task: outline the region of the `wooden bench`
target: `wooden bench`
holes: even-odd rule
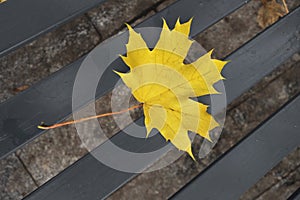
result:
[[[297,129],[300,125],[299,117],[300,103],[299,95],[297,96],[224,155],[211,165],[196,178],[173,196],[174,199],[192,199],[200,196],[204,199],[236,199],[293,150],[300,145],[300,136]],[[0,156],[3,158],[37,137],[44,132],[33,126],[40,123],[41,115],[48,123],[56,123],[63,120],[72,113],[72,91],[76,73],[85,57],[82,58],[67,66],[18,95],[0,105],[0,135],[4,138],[0,142]],[[224,75],[227,79],[225,83],[228,104],[248,90],[256,83],[274,70],[292,55],[300,50],[299,34],[300,26],[300,7],[293,11],[224,59],[233,61],[224,69]],[[98,0],[80,1],[52,1],[50,8],[38,0],[29,0],[25,3],[16,1],[11,4],[0,6],[0,11],[1,35],[4,42],[0,44],[0,56],[4,55],[12,50],[74,17],[86,11],[102,1]],[[87,154],[65,170],[24,199],[101,199],[106,197],[139,174],[121,172],[106,166],[94,158],[91,154]],[[213,24],[247,3],[247,1],[233,0],[226,2],[219,0],[214,1],[204,0],[180,0],[141,23],[136,27],[161,27],[161,16],[173,25],[179,15],[183,21],[194,16],[194,22],[192,26],[191,37],[195,36]],[[165,142],[159,135],[145,140],[130,137],[121,131],[110,139],[116,144],[120,143],[127,146],[135,152],[146,152],[156,147],[164,146]],[[118,78],[111,70],[107,70],[105,84],[97,90],[96,96],[101,97],[112,89]],[[24,29],[24,26],[9,26],[13,21],[24,25],[41,15],[42,17],[34,23],[30,23],[33,27]],[[23,18],[32,5],[38,6],[44,14],[38,12]],[[127,68],[119,59],[119,65],[109,66],[109,69],[121,70]],[[142,171],[158,159],[154,158],[139,169]],[[99,152],[105,147],[105,143],[93,150],[93,154]],[[16,18],[7,13],[21,9]],[[54,18],[43,12],[57,12]],[[21,121],[26,121],[21,128],[17,125]],[[58,98],[48,98],[48,96],[55,96]],[[58,91],[57,85],[61,85]],[[82,106],[87,103],[83,101]]]

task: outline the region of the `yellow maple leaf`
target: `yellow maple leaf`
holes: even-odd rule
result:
[[[129,40],[127,46],[127,56],[120,56],[130,69],[129,73],[125,73],[115,72],[121,77],[123,81],[131,90],[133,95],[139,102],[143,103],[143,107],[145,118],[145,124],[148,135],[153,128],[158,129],[164,138],[179,149],[187,152],[194,159],[191,148],[191,142],[188,134],[188,130],[194,132],[211,141],[209,131],[213,129],[219,125],[207,111],[207,106],[193,100],[190,98],[211,94],[219,94],[212,85],[223,78],[220,73],[226,62],[214,59],[211,59],[211,51],[192,63],[185,64],[184,61],[193,42],[189,37],[190,28],[192,20],[181,24],[178,18],[174,29],[170,30],[165,20],[164,21],[160,37],[154,49],[150,50],[140,34],[136,32],[128,25],[129,33]]]

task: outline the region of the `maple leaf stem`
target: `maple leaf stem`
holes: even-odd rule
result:
[[[87,117],[76,120],[68,121],[51,125],[52,126],[43,125],[39,125],[38,128],[40,129],[47,130],[56,128],[60,127],[77,123],[88,121],[88,120],[100,118],[108,116],[116,115],[124,113],[129,111],[132,110],[139,108],[143,106],[143,104],[140,104],[133,106],[124,110],[119,111],[115,112],[113,112],[101,114],[94,116]]]
[[[286,13],[289,13],[289,11],[285,0],[282,0],[282,2],[284,6]]]

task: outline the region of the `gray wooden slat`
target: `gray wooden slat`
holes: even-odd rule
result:
[[[233,61],[227,68],[226,73],[230,75],[226,82],[236,81],[237,76],[245,77],[245,79],[241,80],[241,84],[238,83],[228,90],[227,95],[229,100],[232,100],[237,94],[234,89],[239,90],[240,94],[252,85],[245,86],[242,82],[248,82],[251,84],[261,79],[264,75],[266,71],[280,65],[281,62],[300,50],[300,45],[297,41],[298,37],[300,8],[298,8],[274,25],[229,56]],[[95,159],[90,153],[85,156],[27,197],[28,200],[49,199],[101,199],[106,197],[111,193],[136,176],[137,174],[121,172],[106,166]],[[110,139],[112,142],[123,147],[127,147],[134,152],[147,152],[162,146],[167,143],[159,134],[146,140],[131,137],[121,131]],[[269,148],[280,147],[279,140],[283,140],[282,145],[290,144],[290,147],[285,148],[279,152],[275,150],[279,155],[270,158],[268,168],[279,159],[280,155],[286,154],[292,150],[298,139],[298,135],[294,136],[294,132],[290,132],[285,136],[291,136],[286,138],[279,134],[279,138],[275,137],[271,139],[277,146],[269,144]],[[296,117],[295,112],[286,112],[295,109],[299,109],[299,102],[297,98],[297,107],[291,106],[286,107],[276,119],[292,115]],[[291,126],[289,128],[286,124],[295,125],[297,118],[290,122],[283,118],[286,122],[284,127],[287,130],[295,131],[295,127]],[[97,155],[102,152],[108,142],[105,142],[92,152]],[[252,138],[256,136],[258,147],[264,148],[262,144],[264,138],[260,138],[260,134],[256,133]],[[140,171],[151,164],[157,157],[150,157],[147,163],[140,167]],[[257,72],[254,76],[248,77],[246,68],[250,68]],[[255,54],[252,52],[260,52],[260,48],[264,48],[265,52],[263,56],[259,54]],[[286,131],[280,127],[279,121],[275,121],[276,129]],[[272,41],[278,41],[281,45],[267,45]],[[246,62],[247,59],[252,59],[256,62]],[[256,63],[264,63],[264,65],[252,65]],[[247,157],[247,151],[241,155]],[[273,60],[273,62],[265,62],[265,60]],[[287,30],[291,34],[284,34]],[[142,118],[137,121],[142,123]],[[265,126],[270,127],[269,122]],[[267,131],[267,128],[262,129]]]
[[[35,125],[39,124],[41,119],[49,124],[56,123],[64,119],[72,113],[72,91],[76,74],[83,58],[57,72],[25,91],[3,103],[0,106],[0,158],[1,158],[42,134],[44,131],[37,129]],[[199,33],[218,20],[246,3],[246,1],[240,0],[231,0],[229,3],[222,0],[218,0],[211,2],[208,0],[181,0],[140,24],[139,27],[147,27],[152,26],[157,27],[161,27],[162,22],[161,17],[165,18],[169,21],[175,21],[179,16],[183,19],[187,19],[193,16],[195,22],[192,27],[192,35]],[[101,96],[110,91],[119,78],[116,74],[112,72],[113,67],[118,66],[118,68],[113,68],[119,71],[128,69],[119,58],[112,67],[112,65],[106,70],[106,74],[101,81],[103,83],[97,92],[96,96]],[[109,43],[118,42],[112,39]],[[217,13],[215,8],[219,8]],[[86,101],[81,104],[86,104]]]
[[[193,199],[200,197],[206,200],[210,200],[237,199],[253,185],[271,169],[275,166],[294,149],[300,146],[300,136],[299,132],[300,122],[300,96],[299,96],[284,107],[275,115],[252,133],[219,159],[178,192],[170,199]]]
[[[106,0],[66,0],[62,1],[56,0],[49,1],[29,0],[24,1],[18,0],[10,0],[0,5],[0,57],[4,55],[26,43],[31,41],[38,36],[45,33],[75,17],[85,12]],[[203,26],[209,22],[218,20],[218,15],[224,15],[224,13],[214,9],[209,5],[207,0],[197,1],[188,1],[194,5],[189,8],[190,13],[183,13],[182,17],[184,18],[187,16],[191,17],[191,13],[196,13],[197,9],[208,9],[212,12],[208,15],[203,15],[197,22]],[[249,0],[243,2],[238,0],[230,0],[225,7],[230,8],[230,6],[235,7],[237,3],[241,5]],[[173,11],[177,12],[179,8],[175,6],[168,10],[168,12],[164,12],[164,16],[172,15],[174,17]],[[151,18],[153,25],[158,23],[160,19],[158,18]],[[213,5],[223,4],[224,2],[220,1],[216,1]],[[180,7],[180,4],[176,5]]]
[[[105,0],[62,0],[64,1],[56,0],[28,0],[24,1],[20,0],[8,0],[0,5],[0,57],[7,53],[28,42],[40,35],[45,33],[58,26],[83,13],[104,1]]]

